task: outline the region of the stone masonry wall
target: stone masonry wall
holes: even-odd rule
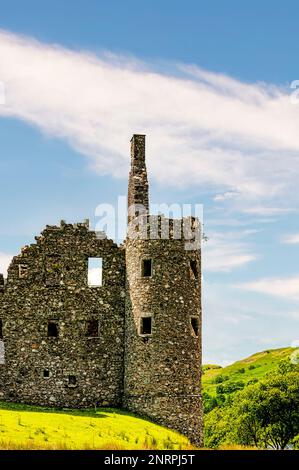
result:
[[[9,269],[7,281],[0,306],[0,316],[3,327],[3,338],[5,346],[5,375],[0,371],[2,375],[2,399],[44,405],[71,407],[96,405],[103,406],[120,406],[123,387],[123,369],[125,276],[124,251],[107,238],[98,239],[95,232],[90,232],[85,224],[70,225],[63,222],[60,227],[48,226],[37,239],[36,244],[24,248],[19,256],[15,257]],[[87,271],[88,257],[101,257],[103,261],[103,285],[99,287],[88,287],[87,282]],[[99,332],[97,337],[88,337],[88,323],[91,319],[98,321]],[[48,337],[49,321],[57,325],[58,337]]]

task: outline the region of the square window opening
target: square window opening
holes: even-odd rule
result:
[[[102,286],[102,277],[103,279],[102,272],[102,258],[93,257],[89,257],[91,258],[88,258],[88,286],[93,287],[97,287]]]
[[[140,322],[140,334],[143,335],[151,335],[152,333],[152,317],[150,316],[146,316],[148,317],[141,317]]]
[[[95,338],[99,336],[99,321],[97,320],[88,320],[86,324],[86,336],[90,338]]]
[[[142,262],[142,277],[151,277],[152,275],[152,259],[143,259]]]
[[[57,338],[58,336],[58,327],[57,323],[53,321],[49,321],[48,324],[48,337]]]
[[[191,317],[191,321],[192,331],[194,335],[194,336],[198,337],[199,335],[199,318],[197,317]]]
[[[192,260],[190,261],[190,265],[192,276],[195,278],[193,279],[197,279],[199,278],[199,274],[198,263],[196,260]]]
[[[69,375],[68,378],[68,382],[69,386],[76,386],[77,382],[77,379],[75,375]]]
[[[49,378],[50,377],[50,373],[48,369],[44,369],[43,373],[43,377],[45,378]]]

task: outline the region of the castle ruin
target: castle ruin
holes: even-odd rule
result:
[[[89,230],[88,222],[73,224],[61,222],[60,226],[47,226],[33,245],[24,247],[19,255],[14,257],[8,270],[7,281],[0,274],[0,343],[4,349],[4,359],[0,365],[0,400],[55,407],[87,408],[92,406],[125,408],[184,434],[197,445],[202,445],[201,360],[201,253],[197,245],[188,250],[182,229],[177,230],[179,221],[149,214],[148,182],[145,159],[145,135],[134,135],[131,141],[131,165],[128,194],[128,233],[124,244],[119,246],[104,235]],[[88,263],[91,258],[102,259],[102,282],[100,286],[88,285]],[[191,227],[200,222],[191,217]],[[155,236],[149,236],[154,227]]]

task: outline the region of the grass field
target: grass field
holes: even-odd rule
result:
[[[252,381],[258,381],[277,366],[281,360],[288,359],[295,348],[280,348],[282,349],[269,350],[257,353],[251,356],[226,367],[222,367],[215,365],[204,365],[203,384],[203,391],[212,396],[216,396],[216,388],[221,384],[226,387],[231,385],[236,386],[242,381],[245,385]]]
[[[114,409],[85,410],[76,410],[62,411],[16,404],[0,403],[0,449],[114,449],[183,449],[192,448],[188,439],[174,432],[126,412]]]

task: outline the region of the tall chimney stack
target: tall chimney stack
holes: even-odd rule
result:
[[[139,134],[134,134],[131,140],[131,168],[129,176],[128,197],[128,223],[130,223],[135,217],[149,212],[149,193],[147,173],[145,159],[145,135]]]

